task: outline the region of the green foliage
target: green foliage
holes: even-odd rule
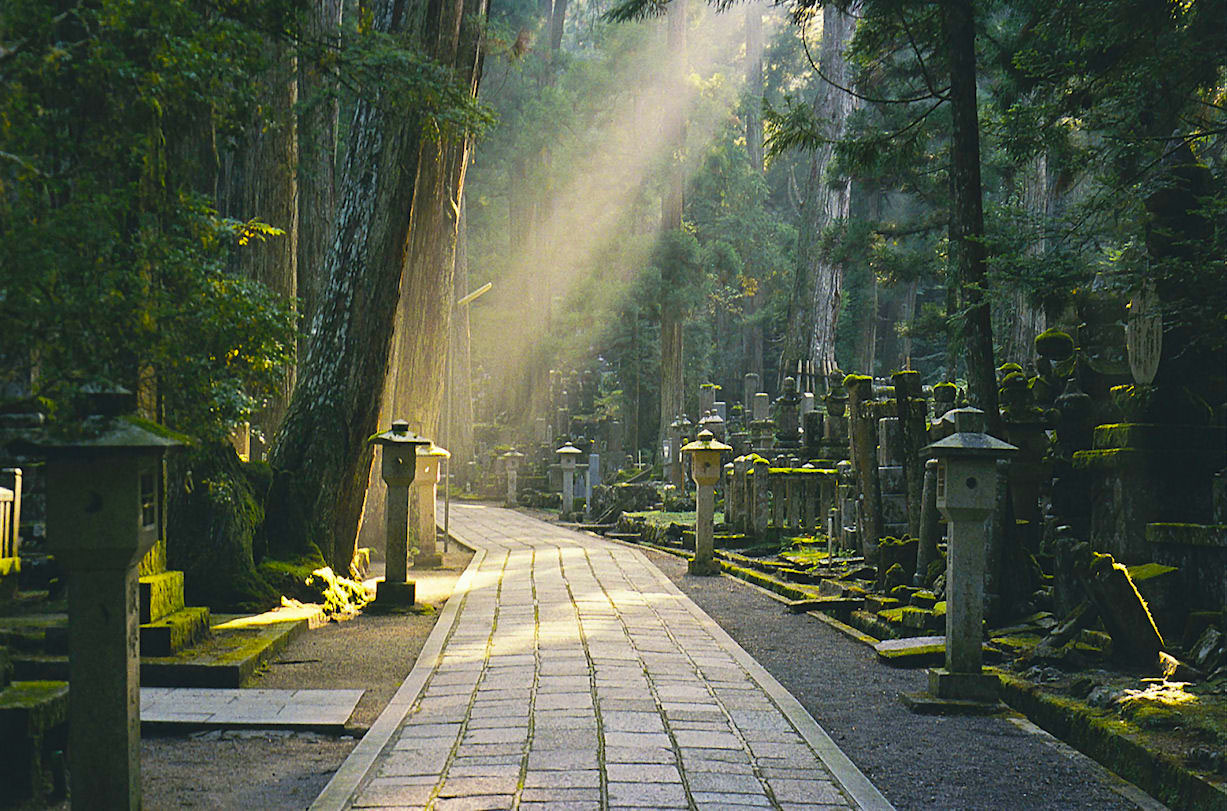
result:
[[[7,269],[0,283],[0,340],[7,374],[32,383],[37,394],[63,402],[84,383],[101,378],[140,388],[142,375],[154,374],[167,419],[179,429],[217,439],[234,423],[244,418],[277,383],[294,355],[293,307],[230,270],[233,253],[251,239],[280,238],[278,228],[223,219],[198,192],[197,162],[187,158],[205,126],[223,135],[236,130],[247,106],[246,78],[263,65],[257,32],[225,14],[228,8],[133,1],[78,5],[59,15],[47,3],[11,3],[0,23],[0,39],[12,48],[0,64],[6,92],[0,100],[0,151],[10,159],[0,166],[0,264]]]

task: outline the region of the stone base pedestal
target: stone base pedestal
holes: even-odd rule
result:
[[[712,576],[720,574],[721,568],[718,562],[714,560],[699,561],[695,559],[691,559],[688,563],[687,570],[689,574],[699,576]]]
[[[438,568],[442,566],[442,557],[439,553],[431,554],[417,555],[414,559],[414,569]]]
[[[994,702],[998,699],[999,677],[990,673],[960,673],[952,672],[944,667],[928,669],[929,693],[938,698]]]
[[[382,606],[409,606],[414,604],[416,588],[414,581],[400,582],[390,582],[380,578],[376,583],[376,593],[375,604]]]
[[[921,693],[900,693],[900,699],[913,713],[940,715],[976,715],[991,714],[1005,710],[1005,706],[997,697],[999,683],[996,675],[987,673],[953,673],[945,668],[931,668],[927,671],[929,679],[929,691]]]

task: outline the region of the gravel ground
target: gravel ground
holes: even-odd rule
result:
[[[899,809],[1118,809],[1138,807],[1111,788],[1117,778],[1057,741],[1000,718],[939,718],[911,715],[897,699],[897,693],[925,688],[924,672],[892,669],[878,664],[872,650],[807,615],[793,615],[760,591],[727,577],[697,578],[686,576],[684,560],[648,550],[649,557],[799,700],[865,774]],[[142,740],[142,783],[145,809],[301,809],[313,800],[407,675],[435,621],[436,614],[364,615],[349,622],[332,624],[300,636],[252,686],[280,688],[366,688],[351,723],[354,734],[340,736],[268,731],[216,731],[189,735],[147,736]],[[453,548],[444,570],[426,578],[415,572],[420,599],[437,604],[466,565],[470,554]]]
[[[1112,788],[1120,779],[1024,721],[1022,726],[1002,718],[921,716],[910,713],[898,699],[898,693],[922,691],[928,686],[923,670],[896,669],[878,664],[874,650],[805,614],[792,614],[766,594],[730,577],[700,578],[686,575],[684,559],[646,549],[649,558],[803,704],[846,754],[898,809],[1125,809],[1139,807]]]

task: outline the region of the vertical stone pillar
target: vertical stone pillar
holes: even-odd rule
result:
[[[786,505],[786,514],[785,519],[787,528],[794,532],[800,530],[800,503],[802,499],[801,475],[791,471],[783,476]]]
[[[753,395],[752,402],[752,417],[753,421],[758,422],[765,421],[770,419],[770,400],[769,395],[765,392],[757,392]]]
[[[891,375],[895,386],[900,436],[899,461],[903,468],[908,530],[910,537],[919,537],[923,504],[923,479],[924,461],[920,455],[920,447],[925,444],[927,405],[922,397],[920,374],[914,371],[900,371]]]
[[[769,522],[769,492],[770,482],[769,465],[765,459],[756,458],[752,467],[752,476],[754,495],[752,522],[752,532],[754,536],[761,539],[766,536]]]
[[[743,379],[743,407],[748,415],[751,411],[754,395],[760,391],[760,379],[758,374],[752,373],[747,373]]]
[[[752,502],[750,495],[750,482],[747,474],[750,464],[746,456],[739,456],[733,460],[733,474],[730,481],[730,492],[734,493],[735,517],[731,523],[735,532],[746,533],[751,532],[751,522],[749,518]]]
[[[818,499],[819,476],[809,473],[798,474],[801,498],[799,530],[804,534],[817,531],[814,522],[816,504]],[[812,464],[806,463],[802,470],[814,470]],[[817,515],[822,515],[820,510]]]
[[[385,512],[385,575],[384,582],[388,584],[405,584],[407,580],[408,560],[409,490],[409,485],[387,484]]]
[[[574,512],[575,472],[578,457],[583,453],[570,442],[555,451],[560,461],[562,480],[562,488],[560,504],[560,519],[569,520]]]
[[[844,382],[848,392],[848,406],[850,453],[863,501],[863,516],[858,528],[861,550],[867,561],[875,561],[878,553],[877,545],[883,533],[881,492],[877,466],[877,421],[869,411],[868,404],[872,397],[873,378],[850,374]]]
[[[730,461],[724,465],[722,479],[724,495],[724,523],[730,526],[734,524],[734,517],[736,513],[736,498],[733,491],[735,486],[733,477],[734,469],[733,463]]]
[[[414,533],[417,549],[414,559],[414,568],[429,568],[441,566],[442,560],[437,548],[437,524],[436,513],[437,485],[440,479],[443,461],[451,456],[447,450],[431,444],[419,448],[417,452],[417,469],[414,482],[416,509],[418,520]]]
[[[926,584],[928,568],[931,562],[937,558],[940,533],[939,515],[936,503],[937,460],[931,458],[925,462],[923,488],[922,505],[916,568],[914,583],[918,587]]]

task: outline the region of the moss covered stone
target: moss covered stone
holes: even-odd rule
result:
[[[1073,354],[1075,345],[1071,336],[1067,333],[1051,328],[1036,336],[1034,343],[1037,354],[1051,361],[1058,361],[1068,358]]]

